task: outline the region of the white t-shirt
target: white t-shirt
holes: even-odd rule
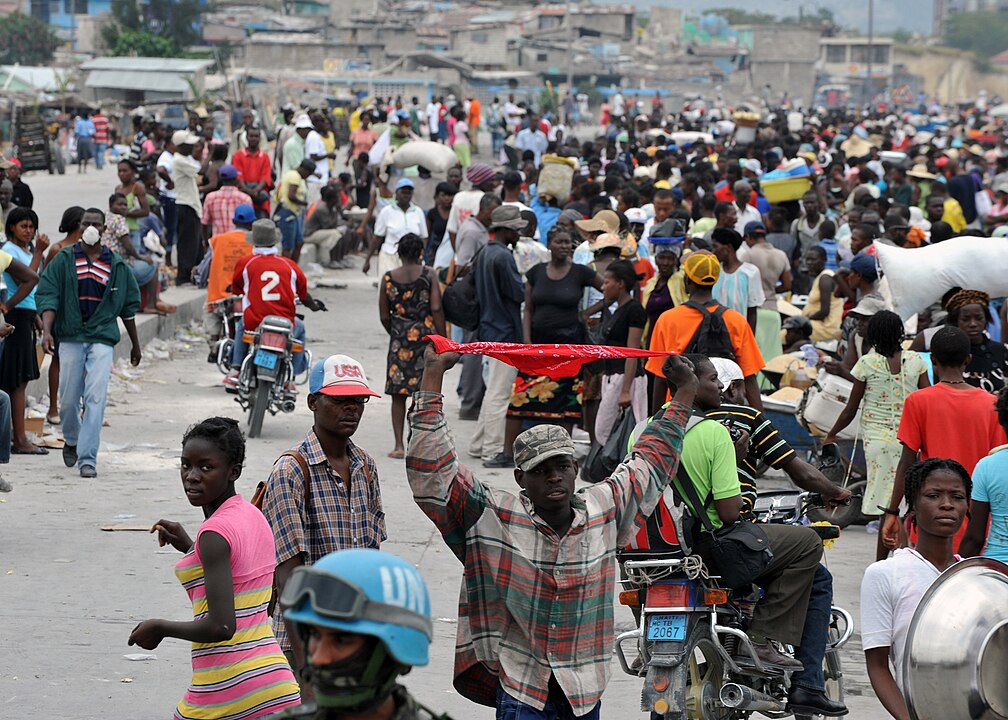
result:
[[[737,220],[735,230],[744,237],[744,229],[747,224],[754,221],[758,222],[762,222],[762,217],[759,211],[756,207],[747,204],[744,210],[739,211],[736,204]]]
[[[163,151],[159,157],[156,166],[159,168],[165,168],[170,177],[172,173],[173,163],[173,154],[168,151]],[[160,193],[166,197],[173,199],[177,197],[175,189],[168,189],[166,181],[159,176],[158,184]]]
[[[305,139],[305,158],[313,160],[316,164],[316,170],[314,175],[310,176],[307,180],[309,182],[319,183],[324,185],[328,183],[329,177],[329,165],[328,160],[323,157],[328,154],[321,136],[318,132],[312,130]],[[314,160],[316,156],[322,156],[324,159]]]
[[[866,650],[888,646],[890,650],[890,663],[894,678],[900,689],[904,688],[902,670],[908,632],[914,613],[924,594],[940,573],[935,567],[915,550],[905,548],[896,550],[890,559],[873,563],[865,571],[861,586],[861,622],[862,648]]]
[[[446,229],[446,233],[457,233],[461,225],[465,218],[472,214],[478,213],[481,200],[485,193],[480,190],[468,190],[459,192],[454,196],[447,223]]]
[[[712,289],[713,297],[721,304],[731,308],[746,318],[748,308],[763,306],[765,299],[760,272],[756,266],[747,262],[743,262],[734,273],[727,273],[723,269]]]
[[[397,254],[399,239],[409,233],[413,233],[422,239],[427,237],[426,217],[422,209],[413,204],[404,212],[397,204],[393,203],[384,207],[377,216],[374,232],[376,236],[385,238],[381,247],[382,252],[392,255]]]

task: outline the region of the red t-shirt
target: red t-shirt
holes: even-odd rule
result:
[[[1004,431],[999,425],[994,407],[996,396],[977,388],[939,383],[933,386],[915,391],[908,396],[905,402],[897,436],[898,440],[911,450],[919,453],[921,459],[944,458],[957,460],[971,475],[979,459],[987,456],[991,449],[1007,442]],[[967,526],[965,522],[954,537],[954,547],[957,549]]]
[[[243,148],[234,154],[232,162],[240,174],[239,178],[241,182],[256,183],[265,181],[267,190],[272,187],[271,164],[269,156],[260,149],[255,155],[250,154],[247,148]],[[255,204],[255,208],[269,210],[269,201],[261,204]]]
[[[295,262],[280,255],[250,255],[240,259],[236,265],[232,280],[232,288],[235,293],[243,293],[243,312],[244,330],[249,331],[255,330],[266,315],[277,315],[295,321],[295,298],[304,300],[307,296],[307,278]]]

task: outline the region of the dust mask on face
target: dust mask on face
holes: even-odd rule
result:
[[[81,241],[88,246],[95,246],[100,240],[100,233],[94,226],[89,226],[83,230],[81,237]]]

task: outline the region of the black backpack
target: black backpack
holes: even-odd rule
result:
[[[457,276],[442,290],[442,306],[445,317],[450,323],[468,331],[474,331],[479,327],[480,315],[480,308],[477,295],[474,275],[476,258],[483,252],[482,247],[474,256],[469,266],[469,271],[461,276]]]
[[[702,312],[703,318],[683,354],[692,353],[700,354],[708,357],[719,357],[736,361],[736,355],[727,326],[723,318],[726,307],[719,304],[712,310],[700,302],[689,300],[684,305]]]

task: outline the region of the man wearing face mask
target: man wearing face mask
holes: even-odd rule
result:
[[[371,549],[347,549],[328,554],[311,567],[300,567],[291,574],[280,600],[288,624],[293,625],[306,647],[306,666],[301,674],[312,687],[315,701],[271,716],[272,720],[300,718],[310,720],[451,720],[446,714],[437,715],[416,701],[396,680],[416,666],[428,665],[432,626],[429,593],[421,574],[409,563],[389,553]]]
[[[105,223],[105,215],[100,209],[92,208],[85,211],[81,221],[82,236],[79,242],[63,249],[51,260],[42,274],[36,294],[37,307],[43,321],[43,350],[52,355],[55,349],[53,327],[60,338],[59,358],[61,370],[59,386],[60,414],[65,443],[62,453],[66,467],[79,466],[80,475],[85,478],[96,478],[96,460],[107,397],[107,388],[116,345],[120,338],[118,319],[122,319],[132,346],[130,357],[133,367],[141,361],[141,349],[134,318],[140,306],[139,287],[128,263],[99,242]],[[83,417],[80,411],[83,398],[84,404]]]

